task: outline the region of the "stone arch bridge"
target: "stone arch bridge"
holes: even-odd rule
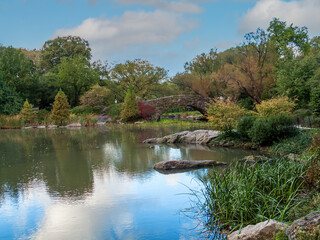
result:
[[[140,101],[143,103],[152,106],[155,110],[152,116],[153,119],[158,120],[159,120],[161,115],[170,109],[176,108],[182,106],[190,106],[204,115],[206,115],[208,106],[210,105],[210,103],[214,101],[213,99],[197,95],[175,95],[173,96],[168,96],[156,99],[150,100]]]

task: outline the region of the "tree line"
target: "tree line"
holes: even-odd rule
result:
[[[184,65],[184,71],[171,78],[168,77],[168,71],[163,68],[155,66],[147,61],[139,59],[122,63],[111,65],[107,62],[92,61],[91,48],[86,40],[76,36],[59,37],[46,41],[40,51],[29,51],[12,47],[0,46],[0,114],[11,115],[19,113],[26,98],[33,105],[41,108],[50,109],[56,95],[60,89],[67,95],[70,105],[75,107],[85,102],[95,105],[91,98],[97,97],[96,91],[103,95],[103,105],[113,104],[115,99],[119,102],[123,102],[130,85],[136,95],[144,99],[148,99],[177,94],[199,94],[211,98],[224,97],[234,100],[246,108],[251,109],[262,101],[279,95],[286,96],[295,101],[298,107],[310,109],[316,114],[320,115],[320,36],[310,39],[307,28],[294,26],[275,18],[271,21],[267,30],[259,29],[255,32],[246,34],[242,43],[236,46],[221,52],[213,48],[207,53],[202,53]]]

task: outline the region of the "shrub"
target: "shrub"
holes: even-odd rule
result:
[[[289,115],[292,113],[294,106],[295,108],[295,103],[291,101],[288,97],[277,97],[279,98],[275,98],[268,100],[262,101],[261,103],[256,105],[256,108],[260,117],[264,117],[275,116],[282,114]]]
[[[17,114],[21,111],[23,104],[23,100],[15,90],[8,87],[3,80],[1,76],[0,77],[0,114],[9,115],[13,115]]]
[[[45,109],[42,109],[38,111],[37,115],[37,119],[40,124],[42,124],[42,123],[47,125],[49,121],[50,116],[50,112],[49,111]]]
[[[213,123],[213,126],[217,129],[229,132],[234,128],[236,127],[238,119],[239,119],[246,114],[246,110],[242,107],[239,106],[235,103],[228,99],[226,100],[218,100],[210,105],[207,112],[209,121]]]
[[[119,104],[114,104],[108,107],[108,109],[106,113],[107,113],[107,115],[115,117],[117,117],[121,115],[121,112],[122,104],[117,103]]]
[[[122,107],[121,114],[121,120],[125,122],[128,122],[133,121],[139,118],[140,117],[140,113],[138,108],[138,104],[136,98],[136,96],[133,89],[131,84],[130,84]]]
[[[70,105],[69,105],[67,97],[61,89],[60,89],[56,96],[54,101],[53,106],[51,113],[51,119],[57,124],[61,125],[66,121],[69,119],[70,113]]]
[[[104,106],[112,104],[114,101],[114,96],[110,90],[104,87],[102,87],[97,84],[96,84],[88,91],[84,93],[82,97],[80,99],[81,104],[87,107],[104,107]]]
[[[245,139],[249,139],[249,132],[252,127],[255,120],[255,118],[251,116],[246,115],[238,121],[237,127],[237,131],[241,138]]]
[[[8,116],[0,115],[0,128],[3,129],[18,129],[22,128],[23,124],[22,120],[21,122],[21,117],[18,115],[12,116]]]
[[[253,125],[248,134],[252,142],[261,145],[265,145],[273,143],[273,142],[285,137],[294,136],[298,131],[294,126],[294,120],[292,116],[284,115],[282,114],[278,116],[273,116],[266,118],[259,118],[254,121]]]
[[[142,117],[146,120],[150,120],[155,111],[155,108],[152,106],[148,104],[144,104],[143,102],[139,101],[138,104],[139,110]]]

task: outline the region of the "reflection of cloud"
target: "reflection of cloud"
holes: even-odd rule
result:
[[[178,180],[179,179],[177,174],[168,174],[170,175],[165,175],[166,181],[169,186],[174,186],[178,184],[179,183]]]

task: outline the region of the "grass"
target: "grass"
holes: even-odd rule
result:
[[[214,170],[212,174],[200,179],[205,186],[201,193],[205,200],[203,208],[208,217],[207,225],[209,229],[216,229],[217,226],[224,230],[231,231],[237,230],[247,225],[256,223],[270,219],[274,219],[280,221],[288,221],[292,215],[294,210],[300,205],[302,201],[297,200],[300,193],[303,189],[303,182],[304,166],[299,163],[291,162],[285,159],[278,158],[271,162],[264,163],[260,165],[250,166],[243,164],[238,164],[233,168],[229,168],[222,172]]]
[[[293,137],[280,140],[279,142],[275,143],[269,148],[269,152],[272,154],[281,155],[287,155],[291,153],[296,154],[300,154],[307,149],[309,145],[313,138],[315,131],[307,130],[303,130],[305,131],[300,131],[299,134]]]

